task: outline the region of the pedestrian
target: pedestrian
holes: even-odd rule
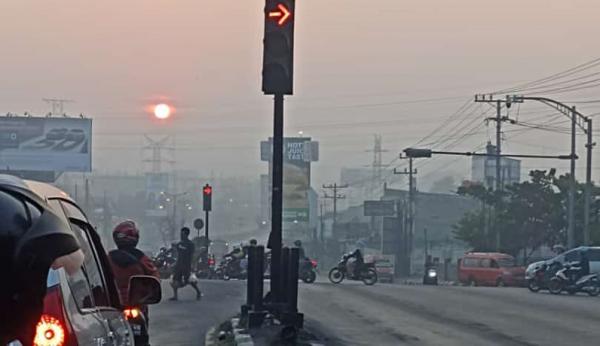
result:
[[[190,229],[187,227],[183,227],[180,232],[181,241],[176,245],[177,253],[177,260],[174,269],[171,285],[173,288],[173,297],[169,299],[173,301],[178,300],[178,289],[184,287],[189,283],[196,292],[196,299],[200,301],[202,294],[197,284],[197,280],[190,280],[192,266],[192,262],[195,248],[193,242],[189,239]]]

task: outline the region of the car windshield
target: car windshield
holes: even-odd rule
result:
[[[515,259],[513,258],[499,258],[501,259],[497,259],[498,266],[502,268],[515,267],[516,265]]]

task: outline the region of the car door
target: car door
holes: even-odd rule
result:
[[[590,272],[593,273],[600,273],[600,249],[598,248],[590,248],[588,251],[588,256],[590,263]]]
[[[112,278],[113,277],[108,275],[110,269],[101,264],[107,262],[101,260],[101,255],[105,255],[104,250],[95,231],[91,225],[84,219],[85,217],[77,207],[67,202],[63,202],[64,207],[70,216],[69,220],[73,231],[81,235],[82,242],[85,242],[91,253],[90,261],[86,261],[86,267],[91,290],[98,314],[98,318],[103,321],[108,332],[107,339],[109,339],[111,345],[129,345],[133,344],[133,335],[129,326],[122,313]]]

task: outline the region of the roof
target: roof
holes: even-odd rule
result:
[[[464,254],[466,255],[464,256],[484,257],[488,258],[507,257],[514,257],[508,254],[496,252],[468,252]]]
[[[36,181],[28,180],[24,180],[15,176],[4,174],[0,174],[0,185],[16,187],[28,190],[39,196],[41,198],[45,200],[56,198],[65,199],[73,202],[73,201],[68,194],[52,185]]]

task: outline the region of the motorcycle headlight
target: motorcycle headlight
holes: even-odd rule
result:
[[[429,269],[427,273],[428,277],[430,278],[434,278],[438,275],[437,274],[436,270],[432,269]]]

